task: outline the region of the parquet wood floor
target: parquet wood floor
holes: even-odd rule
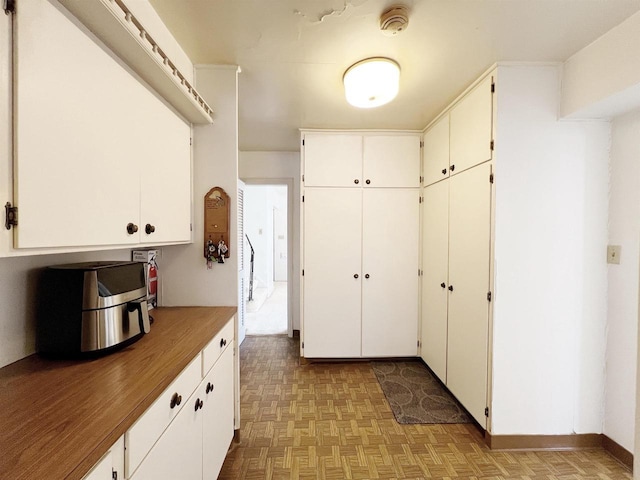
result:
[[[287,479],[316,480],[373,479],[574,480],[611,480],[632,479],[630,472],[602,449],[559,452],[494,452],[487,448],[478,429],[472,425],[400,425],[396,421],[368,362],[300,364],[298,341],[282,336],[247,337],[240,349],[241,381],[241,422],[240,443],[234,445],[225,460],[220,479],[266,480]]]

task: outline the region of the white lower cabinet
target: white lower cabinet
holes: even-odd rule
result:
[[[102,458],[82,480],[115,480],[124,478],[124,437],[121,437],[109,450]]]
[[[303,355],[308,358],[335,358],[413,356],[417,354],[419,277],[418,272],[419,237],[419,190],[410,188],[306,188],[303,207],[304,219],[303,334]]]
[[[491,164],[485,163],[427,187],[424,191],[423,267],[425,272],[422,287],[422,358],[478,422],[482,426],[486,425],[488,350],[489,315],[491,197]]]
[[[190,364],[126,434],[127,460],[127,478],[131,480],[215,480],[219,474],[234,434],[234,358],[233,321],[231,321]],[[194,372],[199,376],[197,386],[189,390]],[[139,465],[131,463],[141,455],[143,457]],[[180,395],[179,391],[188,392],[176,403]],[[149,438],[153,438],[150,449],[146,447]],[[175,415],[169,412],[175,409],[179,409]],[[160,412],[165,411],[164,417]]]

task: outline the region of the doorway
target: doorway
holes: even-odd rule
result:
[[[246,278],[244,299],[246,303],[245,328],[247,335],[273,335],[289,333],[289,243],[289,189],[288,185],[264,184],[246,184],[244,191],[244,203],[245,261],[244,269]]]

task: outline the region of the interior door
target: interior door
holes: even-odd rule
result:
[[[450,178],[449,264],[449,291],[447,386],[481,425],[487,424],[484,412],[487,402],[488,331],[489,305],[487,296],[489,289],[490,245],[491,165],[484,164]]]
[[[322,134],[306,133],[304,137],[304,145],[303,149],[304,159],[304,185],[328,187],[334,186],[351,187],[360,186],[362,179],[362,136],[349,134]]]
[[[359,357],[361,353],[361,267],[362,190],[358,188],[307,188],[304,195],[303,256],[303,305],[302,340],[304,344],[303,357]]]
[[[446,114],[424,134],[423,162],[424,182],[425,186],[449,177],[449,114]]]
[[[449,245],[449,179],[434,184],[424,189],[422,250],[423,254],[422,263],[424,273],[422,279],[422,307],[421,356],[427,364],[442,381],[446,384],[447,347],[448,283]]]
[[[491,140],[492,136],[492,115],[493,95],[491,90],[492,77],[488,76],[461,100],[450,112],[450,163],[453,173],[460,172],[479,164],[492,158]]]
[[[417,355],[419,279],[418,275],[419,239],[419,189],[381,189],[371,188],[363,190],[363,240],[362,319],[362,353],[364,357],[387,356],[413,356]]]

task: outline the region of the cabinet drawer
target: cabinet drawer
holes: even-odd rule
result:
[[[126,479],[130,477],[173,419],[184,406],[201,381],[201,357],[199,353],[173,382],[156,400],[125,434],[126,454]],[[172,406],[172,399],[176,393],[181,402]]]
[[[222,353],[231,343],[234,339],[235,322],[233,317],[203,350],[202,355],[202,377],[204,378],[209,371],[213,366]]]

